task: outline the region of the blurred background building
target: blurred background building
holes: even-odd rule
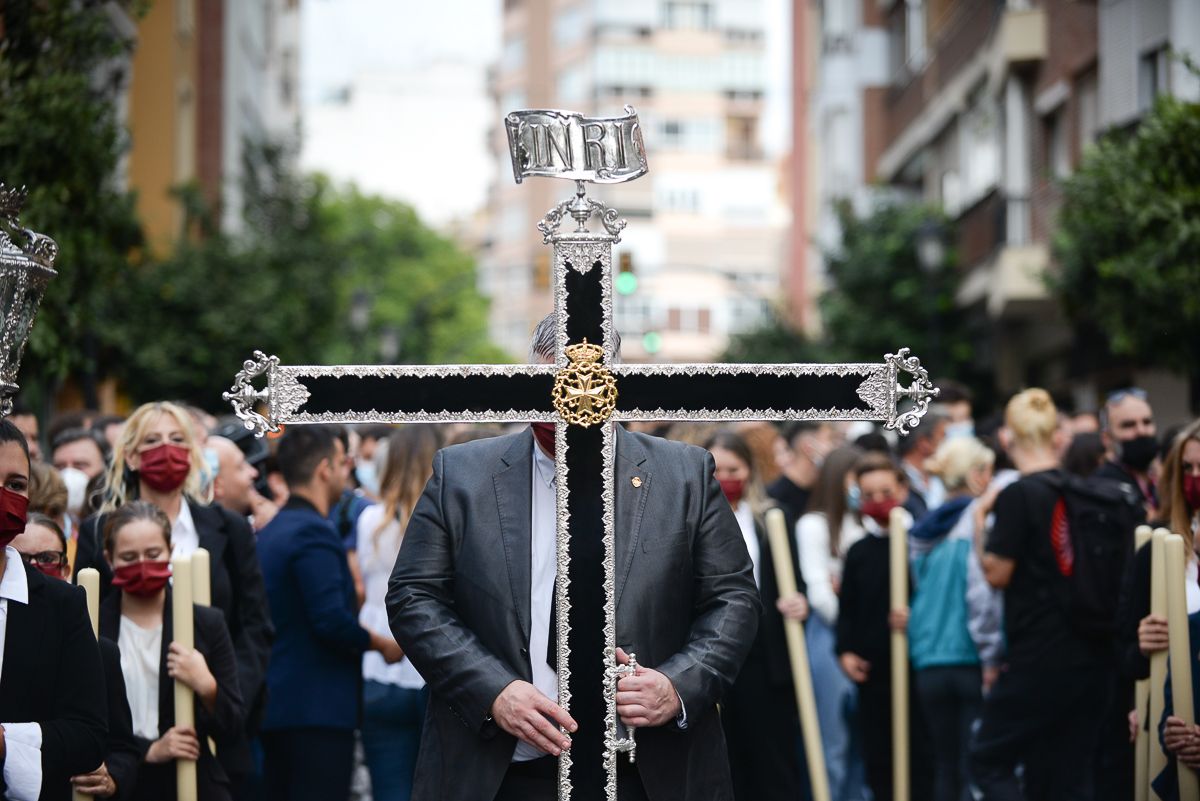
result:
[[[300,52],[299,0],[182,0],[178,2],[154,2],[135,26],[122,12],[114,12],[136,39],[127,95],[123,100],[131,142],[126,162],[128,185],[138,191],[138,209],[151,248],[168,249],[181,233],[183,210],[173,188],[195,182],[219,211],[222,226],[231,231],[240,226],[243,148],[248,140],[297,141],[300,134],[299,63]]]
[[[502,113],[517,108],[562,108],[588,113],[615,114],[627,103],[639,110],[651,171],[638,181],[588,190],[619,210],[630,223],[614,253],[619,265],[617,315],[627,360],[652,360],[661,352],[678,361],[711,359],[723,349],[730,335],[760,325],[778,294],[785,265],[789,216],[782,159],[769,156],[763,143],[764,98],[767,87],[765,0],[666,1],[614,0],[509,0],[504,3],[502,52],[490,79],[497,109],[489,139],[498,166],[488,205],[489,235],[480,259],[482,289],[492,298],[491,327],[495,341],[513,353],[523,353],[531,327],[549,307],[549,251],[533,233],[536,221],[569,193],[569,183],[532,180],[519,187],[513,183]]]

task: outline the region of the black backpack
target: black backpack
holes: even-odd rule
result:
[[[1145,520],[1141,496],[1133,486],[1123,482],[1093,477],[1087,478],[1057,471],[1040,474],[1040,478],[1053,486],[1060,496],[1054,510],[1050,533],[1051,543],[1059,573],[1066,579],[1061,583],[1063,605],[1074,628],[1083,635],[1096,638],[1110,638],[1115,635],[1118,600],[1127,558],[1133,553],[1134,529]]]

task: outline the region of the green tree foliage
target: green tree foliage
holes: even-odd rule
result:
[[[733,335],[719,361],[733,363],[778,363],[819,361],[824,358],[819,344],[811,341],[777,310],[773,309],[770,317],[759,326],[746,332]]]
[[[43,395],[69,374],[80,378],[86,392],[91,391],[100,364],[115,362],[126,346],[112,320],[111,297],[122,290],[128,276],[128,256],[143,241],[131,194],[116,185],[117,167],[123,148],[123,135],[115,115],[115,101],[132,43],[123,39],[114,27],[108,6],[119,6],[136,16],[141,3],[68,0],[3,3],[3,35],[0,39],[0,180],[30,189],[23,223],[54,238],[59,245],[58,276],[51,284],[42,305],[23,362],[23,386],[44,382]]]
[[[941,213],[925,205],[885,204],[860,219],[845,202],[837,210],[843,234],[841,247],[827,255],[827,288],[818,300],[823,329],[819,339],[811,342],[778,317],[768,320],[764,327],[733,339],[724,359],[728,361],[880,361],[885,354],[908,346],[934,374],[976,383],[970,343],[962,314],[954,300],[959,280],[954,253],[949,249],[942,265],[928,275],[919,265],[916,246],[918,230],[932,222],[940,225],[947,243],[953,238]]]
[[[837,209],[842,232],[842,247],[826,255],[829,289],[818,299],[830,359],[875,361],[901,347],[910,347],[933,375],[965,379],[969,377],[972,352],[962,313],[956,306],[955,297],[959,282],[956,255],[948,245],[943,263],[927,274],[917,258],[917,236],[923,225],[937,223],[947,244],[953,241],[953,232],[939,210],[919,204],[883,204],[866,217],[858,218],[847,203]]]
[[[1049,279],[1072,321],[1106,337],[1113,353],[1135,359],[1140,364],[1176,369],[1196,377],[1200,372],[1200,146],[1200,105],[1164,96],[1133,133],[1109,135],[1088,152],[1079,170],[1066,180],[1055,250],[1059,269]]]
[[[236,237],[219,233],[194,189],[183,193],[191,227],[203,235],[180,242],[171,258],[143,268],[130,290],[126,318],[136,348],[127,370],[127,389],[136,402],[165,397],[186,399],[208,409],[224,409],[220,396],[245,358],[258,348],[291,364],[379,361],[384,331],[391,331],[397,346],[396,362],[458,362],[496,359],[500,354],[486,343],[487,304],[475,289],[474,263],[452,243],[422,224],[410,206],[348,190],[337,191],[321,178],[302,178],[290,172],[285,152],[277,146],[247,146],[244,228]],[[355,330],[351,308],[354,303],[367,303],[364,327]]]

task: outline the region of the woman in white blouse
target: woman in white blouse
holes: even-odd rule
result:
[[[107,517],[104,533],[105,555],[114,572],[113,587],[120,590],[103,601],[100,614],[100,636],[116,641],[135,735],[143,761],[131,797],[135,801],[173,801],[176,797],[176,759],[197,761],[197,785],[199,801],[227,801],[233,797],[228,776],[213,754],[212,743],[227,743],[241,731],[244,711],[233,647],[222,613],[214,608],[194,606],[194,648],[186,647],[172,640],[172,598],[167,585],[170,577],[170,521],[162,511],[148,502],[136,501],[123,505]],[[175,725],[174,681],[182,682],[196,692],[196,727]]]
[[[408,520],[432,472],[432,462],[440,443],[437,430],[430,426],[414,425],[398,429],[378,447],[374,460],[380,473],[380,502],[365,509],[357,521],[357,555],[365,589],[365,601],[360,612],[360,624],[372,631],[390,630],[385,603],[388,581],[400,550]],[[428,692],[423,679],[406,657],[396,664],[387,664],[378,653],[368,652],[363,656],[364,704],[362,735],[365,759],[371,776],[373,801],[409,801],[412,784]]]
[[[846,447],[833,450],[823,463],[806,512],[797,523],[796,536],[801,568],[812,613],[805,628],[830,789],[833,801],[857,801],[865,796],[862,760],[852,740],[850,721],[856,698],[854,686],[840,669],[834,649],[842,564],[846,552],[864,533],[858,512],[855,483],[852,468],[862,454],[858,448]]]

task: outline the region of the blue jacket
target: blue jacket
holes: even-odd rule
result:
[[[1153,782],[1154,792],[1164,801],[1180,801],[1180,792],[1178,782],[1178,771],[1176,759],[1168,753],[1168,762],[1166,767]],[[1192,670],[1193,705],[1198,706],[1197,701],[1200,701],[1200,659],[1197,659],[1195,650],[1200,642],[1200,613],[1193,613],[1188,617],[1190,651],[1193,655]],[[1167,718],[1174,714],[1171,682],[1169,674],[1164,689],[1164,711],[1158,726],[1160,745]]]
[[[360,719],[361,679],[361,657],[369,645],[369,634],[357,621],[356,599],[344,547],[333,525],[305,500],[294,497],[258,535],[257,547],[276,633],[267,674],[268,699],[262,730],[301,727],[357,728]]]
[[[940,666],[977,665],[982,661],[991,664],[999,658],[1000,643],[999,630],[1000,619],[999,596],[985,584],[973,546],[974,536],[973,516],[969,498],[955,498],[935,509],[910,530],[911,566],[914,582],[909,631],[911,661],[916,670]]]

